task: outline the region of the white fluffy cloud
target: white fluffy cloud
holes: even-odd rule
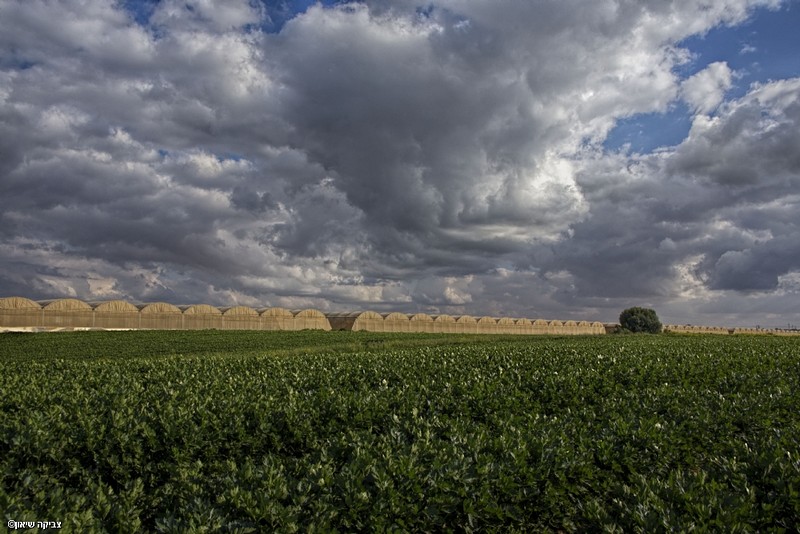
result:
[[[725,62],[716,62],[711,64],[703,70],[686,79],[681,85],[682,95],[687,104],[697,113],[708,113],[714,110],[723,100],[725,93],[731,86],[733,73]]]
[[[394,309],[601,318],[635,295],[666,305],[674,298],[740,290],[785,291],[798,267],[791,259],[792,191],[798,176],[797,80],[786,80],[755,87],[742,100],[724,102],[733,74],[725,63],[713,63],[685,81],[675,73],[692,56],[677,43],[718,25],[740,23],[758,6],[778,6],[778,1],[556,2],[437,1],[422,10],[403,0],[311,7],[273,34],[260,29],[272,12],[255,2],[161,1],[144,27],[120,3],[104,0],[69,3],[34,0],[0,3],[0,293],[48,297],[59,295],[304,306]],[[687,141],[666,152],[634,157],[603,153],[601,143],[620,118],[663,110],[682,97],[697,114]]]

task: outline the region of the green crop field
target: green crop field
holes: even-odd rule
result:
[[[677,336],[511,337],[333,332],[197,332],[139,331],[0,335],[0,507],[7,521],[61,521],[65,531],[352,532],[356,531],[607,532],[797,532],[800,523],[800,339],[765,336]]]

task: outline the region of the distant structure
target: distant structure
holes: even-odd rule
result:
[[[794,335],[800,335],[800,330],[792,329],[753,327],[755,328],[738,327],[730,328],[709,326],[687,325],[663,325],[663,331],[668,332],[682,334],[694,334],[698,333],[709,334],[732,335],[742,335],[751,334],[762,335],[766,334],[783,336]]]
[[[178,306],[164,302],[136,304],[118,300],[91,303],[72,298],[36,301],[21,297],[0,298],[0,331],[17,330],[41,331],[62,330],[128,330],[139,329],[184,330],[216,329],[225,330],[345,330],[349,331],[533,335],[599,335],[616,332],[620,325],[585,321],[569,321],[484,316],[477,318],[469,315],[455,316],[444,314],[431,316],[425,313],[409,314],[394,312],[381,314],[370,311],[324,313],[315,309],[292,310],[276,307],[256,309],[248,306],[216,307],[205,304]],[[731,328],[684,325],[665,325],[664,330],[671,333],[750,334],[800,335],[800,331],[791,329]]]
[[[605,334],[602,322],[548,321],[542,319],[479,317],[464,315],[455,317],[445,314],[431,316],[424,313],[406,314],[395,312],[381,314],[371,311],[324,313],[316,309],[290,310],[276,307],[255,309],[247,306],[217,307],[205,304],[178,306],[164,302],[135,304],[120,300],[89,303],[71,298],[37,301],[21,297],[0,298],[0,330],[129,330],[138,329],[183,330],[215,329],[228,330],[346,330],[350,331],[529,335],[542,334]]]

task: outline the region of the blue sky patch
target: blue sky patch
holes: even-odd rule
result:
[[[746,94],[753,83],[800,76],[800,30],[800,3],[794,2],[776,10],[758,9],[748,21],[735,27],[719,26],[702,35],[692,36],[678,44],[693,54],[692,60],[676,69],[681,78],[685,79],[707,67],[711,63],[723,61],[735,72],[732,86],[726,94],[726,99],[738,98]],[[612,152],[629,145],[630,152],[645,153],[659,147],[673,146],[685,139],[691,126],[691,112],[684,102],[675,102],[666,113],[640,114],[620,120],[604,142],[604,147]]]
[[[304,13],[310,7],[318,3],[325,6],[330,6],[347,2],[347,0],[256,0],[255,3],[263,5],[269,18],[263,24],[260,29],[269,33],[279,32],[287,22],[299,14]],[[124,0],[123,6],[133,17],[137,24],[144,26],[148,25],[151,17],[161,0]],[[193,11],[191,2],[185,2],[186,10]]]

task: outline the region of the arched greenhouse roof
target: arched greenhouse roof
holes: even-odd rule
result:
[[[22,297],[6,297],[4,298],[0,298],[0,309],[41,309],[41,305],[35,301]]]

